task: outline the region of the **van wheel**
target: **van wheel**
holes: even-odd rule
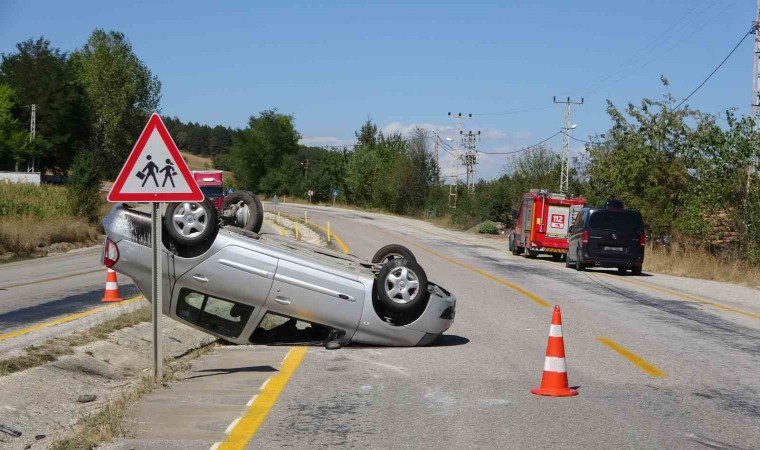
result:
[[[579,253],[576,256],[575,269],[578,271],[585,271],[586,267],[585,264],[582,263],[582,260]]]
[[[638,276],[642,275],[642,266],[633,266],[632,269],[632,274]]]

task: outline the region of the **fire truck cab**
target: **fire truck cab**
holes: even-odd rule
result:
[[[514,230],[509,245],[513,255],[523,255],[533,258],[542,253],[552,254],[555,259],[559,259],[568,251],[568,229],[578,213],[586,204],[586,200],[582,197],[567,198],[564,194],[551,193],[546,190],[531,189],[530,192],[524,193]]]

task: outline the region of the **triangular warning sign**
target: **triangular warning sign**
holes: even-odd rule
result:
[[[163,202],[202,201],[204,196],[159,115],[155,113],[151,116],[108,195],[108,202]]]

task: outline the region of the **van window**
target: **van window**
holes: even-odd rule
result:
[[[643,226],[640,214],[634,211],[609,211],[603,210],[594,212],[591,216],[589,224],[590,229],[613,231],[633,232],[642,230]]]
[[[214,297],[187,289],[181,289],[177,309],[177,315],[182,319],[201,327],[222,335],[235,338],[241,334],[254,308],[251,306]]]

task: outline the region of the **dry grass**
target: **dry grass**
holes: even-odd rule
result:
[[[98,324],[88,330],[49,340],[39,345],[27,347],[22,355],[0,360],[0,376],[21,371],[55,361],[62,356],[74,353],[74,348],[93,342],[107,338],[112,332],[151,320],[151,308],[143,307]]]
[[[84,218],[74,216],[72,205],[78,200],[72,197],[68,189],[62,186],[18,184],[0,184],[0,254],[11,253],[18,257],[30,255],[44,255],[50,245],[59,243],[92,244],[99,241],[100,232],[97,224],[91,224]],[[100,209],[101,214],[105,211]]]
[[[760,287],[760,268],[732,255],[714,255],[702,249],[682,247],[674,244],[669,250],[662,246],[654,246],[647,244],[643,271],[662,273],[691,278],[703,279],[733,283],[757,288]]]
[[[188,361],[195,359],[211,351],[215,347],[215,342],[190,351],[176,359],[166,358],[164,366],[162,384],[155,383],[151,376],[144,376],[130,389],[119,397],[109,402],[100,412],[83,415],[78,422],[73,433],[70,437],[56,441],[49,448],[55,450],[90,450],[117,437],[124,436],[130,432],[125,420],[129,411],[129,407],[160,386],[177,380],[177,374],[189,368]]]

